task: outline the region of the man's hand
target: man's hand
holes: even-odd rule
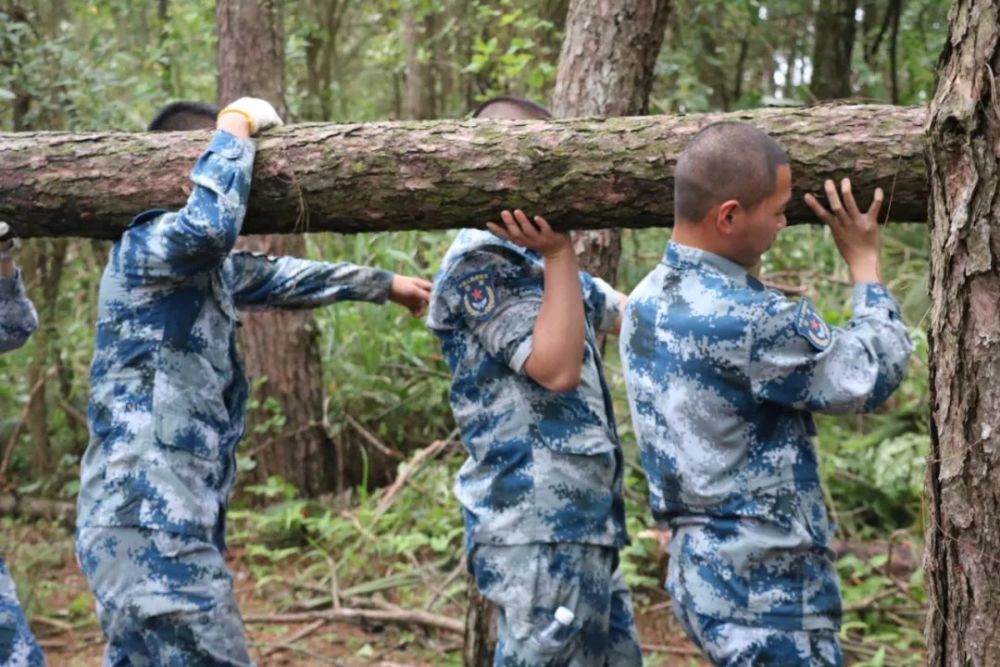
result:
[[[489,221],[486,226],[495,234],[525,248],[533,250],[541,254],[547,259],[566,253],[574,253],[570,234],[553,231],[544,218],[536,216],[533,223],[519,208],[512,213],[506,210],[501,213],[501,218],[506,228]]]
[[[249,125],[249,135],[253,136],[264,130],[283,125],[283,122],[271,104],[264,99],[249,97],[242,97],[227,105],[219,114],[219,122],[220,128],[227,114],[238,114],[244,117]]]
[[[418,317],[423,314],[429,301],[432,283],[424,279],[415,277],[397,275],[393,276],[388,299],[407,308],[413,316]]]
[[[867,212],[861,213],[852,194],[850,179],[844,178],[841,183],[841,190],[843,197],[843,205],[833,180],[825,181],[825,189],[831,210],[829,211],[811,194],[805,194],[805,202],[822,221],[830,227],[839,251],[850,269],[853,282],[881,282],[879,267],[880,244],[878,224],[878,216],[883,199],[883,192],[880,187],[876,189],[872,205]]]

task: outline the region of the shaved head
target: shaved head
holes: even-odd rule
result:
[[[678,220],[693,223],[700,222],[716,204],[735,199],[744,209],[749,210],[775,192],[778,167],[790,164],[787,155],[778,143],[766,133],[749,124],[734,122],[722,122],[707,126],[698,132],[681,153],[675,166],[675,216]]]
[[[472,112],[472,117],[480,119],[529,120],[542,120],[551,118],[551,113],[544,107],[528,99],[506,96],[498,96],[484,102]]]

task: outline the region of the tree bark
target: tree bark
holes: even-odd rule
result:
[[[996,0],[958,0],[951,8],[949,35],[940,62],[938,89],[929,113],[927,157],[930,178],[931,294],[931,448],[927,465],[928,521],[925,555],[927,661],[928,666],[1000,665],[1000,521],[1000,373],[1000,165],[996,148],[1000,132],[1000,104],[996,74],[1000,69],[1000,3]]]
[[[813,55],[813,71],[810,90],[816,100],[826,100],[850,97],[852,92],[851,85],[851,61],[855,37],[857,0],[820,0],[814,27],[815,35]]]
[[[257,464],[253,476],[259,483],[276,474],[294,485],[309,498],[336,489],[338,480],[333,445],[323,426],[323,385],[314,318],[308,311],[261,311],[245,313],[238,337],[245,365],[251,380],[263,380],[252,395],[260,405],[248,414],[248,434],[246,447],[253,452]],[[284,99],[284,34],[281,5],[277,0],[219,0],[216,5],[218,40],[218,98],[221,105],[247,94],[271,100],[282,117],[288,115]],[[305,241],[302,235],[274,235],[241,240],[239,248],[272,255],[305,256]]]
[[[553,97],[553,113],[560,118],[588,116],[639,116],[648,113],[648,100],[654,77],[655,63],[662,44],[669,15],[670,0],[620,0],[614,3],[603,0],[573,0],[570,4]],[[574,240],[580,258],[581,268],[614,284],[620,258],[622,237],[620,229],[605,229],[578,233]]]
[[[341,125],[313,124],[277,129],[260,139],[245,233],[340,232],[461,228],[495,217],[502,207],[515,204],[543,212],[562,229],[667,226],[672,223],[673,193],[672,169],[677,155],[698,128],[720,120],[746,120],[770,132],[789,151],[796,193],[788,212],[790,221],[814,221],[800,197],[806,191],[822,192],[822,179],[849,175],[860,192],[882,185],[890,199],[888,219],[923,223],[927,209],[927,186],[923,154],[925,109],[872,105],[838,105],[796,109],[766,109],[736,113],[560,121],[440,121]],[[186,176],[207,142],[207,132],[137,134],[0,133],[0,215],[21,237],[52,236],[116,238],[134,214],[152,206],[177,208],[184,205],[191,186]]]

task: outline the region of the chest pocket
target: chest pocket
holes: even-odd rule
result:
[[[157,440],[161,446],[184,451],[204,459],[219,460],[224,454],[221,449],[232,428],[223,390],[232,379],[233,369],[229,359],[229,342],[234,324],[233,319],[210,287],[206,276],[205,284],[182,288],[171,294],[163,305],[164,315],[164,335],[158,354],[153,390],[154,427]]]

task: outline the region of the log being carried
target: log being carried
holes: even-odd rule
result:
[[[306,124],[283,128],[260,140],[244,233],[336,232],[461,228],[473,220],[494,219],[503,205],[543,210],[556,229],[662,226],[673,224],[673,165],[680,150],[700,127],[724,119],[749,121],[772,135],[787,148],[798,185],[788,212],[790,221],[814,221],[799,194],[821,191],[824,179],[848,175],[860,191],[883,187],[890,201],[888,216],[895,221],[925,221],[927,190],[923,153],[925,109],[872,105],[842,105],[792,109],[770,109],[723,114],[493,123],[448,121],[340,125]],[[155,205],[172,210],[183,205],[191,188],[183,177],[202,150],[208,135],[188,134],[61,133],[0,134],[0,219],[8,220],[20,236],[63,236],[117,238],[136,211]]]

